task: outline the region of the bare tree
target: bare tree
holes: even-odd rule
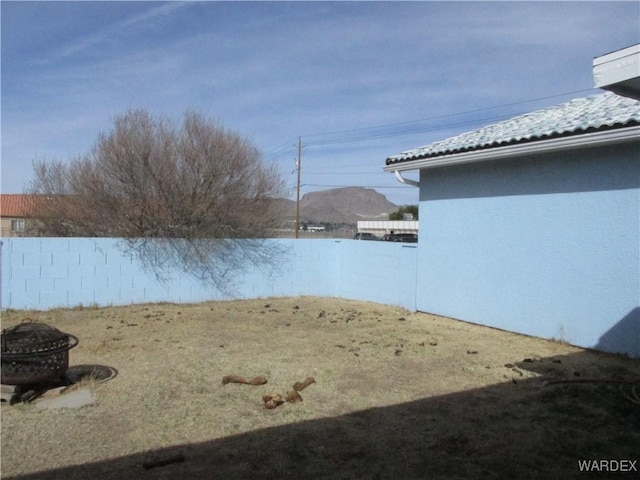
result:
[[[265,253],[264,242],[257,241],[269,236],[269,230],[280,222],[281,214],[276,199],[283,197],[284,183],[275,167],[264,164],[259,150],[249,140],[194,112],[187,112],[179,129],[163,118],[154,118],[145,111],[135,110],[115,119],[112,131],[100,135],[89,153],[68,163],[40,161],[34,162],[35,178],[30,193],[45,195],[48,201],[39,203],[35,234],[50,236],[120,237],[126,239],[128,248],[138,253],[144,264],[155,269],[174,263],[197,274],[199,278],[225,284],[225,273],[238,266],[240,260],[259,262],[271,257],[273,252]]]

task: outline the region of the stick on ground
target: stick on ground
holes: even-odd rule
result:
[[[236,375],[229,375],[223,377],[222,381],[223,385],[230,383],[235,383],[252,385],[256,386],[259,385],[263,385],[267,383],[267,379],[262,376],[257,376],[249,380],[248,380],[243,377]]]

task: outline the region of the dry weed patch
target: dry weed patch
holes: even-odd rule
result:
[[[3,329],[29,317],[78,336],[81,344],[70,352],[70,365],[103,365],[118,372],[109,381],[85,380],[82,386],[92,390],[97,403],[78,409],[42,411],[30,405],[2,406],[2,478],[40,479],[240,478],[549,478],[579,476],[578,460],[600,458],[637,459],[640,440],[640,408],[634,400],[640,378],[640,362],[435,316],[372,303],[323,298],[301,297],[215,302],[190,305],[159,304],[122,307],[65,309],[37,312],[8,311],[2,315]],[[298,392],[302,400],[285,402],[288,393],[311,376],[315,381]],[[231,374],[249,380],[263,376],[267,383],[243,384],[222,380]],[[263,397],[278,393],[284,401],[275,408],[265,408]]]

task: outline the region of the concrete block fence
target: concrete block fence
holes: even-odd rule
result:
[[[178,270],[170,272],[161,281],[152,273],[145,270],[137,257],[127,252],[122,239],[112,238],[3,238],[1,248],[1,287],[0,308],[5,309],[47,309],[59,307],[121,305],[154,302],[186,303],[237,298],[253,298],[306,295],[337,297],[396,305],[415,310],[416,300],[417,249],[415,245],[328,239],[277,239],[269,240],[279,253],[278,260],[271,265],[243,265],[242,269],[232,273],[230,291],[223,292]]]
[[[581,301],[569,302],[573,297],[563,292],[564,304],[542,311],[541,304],[518,293],[519,303],[515,304],[506,291],[496,295],[484,284],[489,276],[465,288],[450,285],[451,277],[460,274],[459,269],[438,270],[440,262],[431,249],[425,250],[431,261],[425,263],[416,244],[329,239],[272,239],[267,248],[276,254],[267,264],[253,265],[248,262],[231,272],[228,288],[223,291],[201,282],[179,269],[167,272],[162,281],[144,269],[137,256],[127,252],[124,240],[115,238],[1,238],[0,273],[0,309],[41,310],[59,307],[121,305],[158,302],[189,303],[217,300],[262,298],[306,295],[370,301],[438,314],[544,338],[558,338],[556,331],[560,329],[563,339],[574,345],[640,357],[640,308],[624,309],[634,294],[620,287],[634,282],[610,282],[617,285],[606,298],[583,298],[595,313],[586,313]],[[489,319],[476,317],[484,310],[474,303],[465,310],[451,310],[465,305],[468,301],[479,298],[489,302],[494,299],[495,314]],[[519,309],[507,315],[500,310],[512,303]],[[584,313],[573,322],[566,320],[574,310]],[[637,280],[637,261],[628,275]],[[526,329],[522,327],[523,318],[535,318],[526,325]],[[495,320],[501,315],[507,319],[496,325]],[[529,311],[543,315],[527,316]],[[454,297],[465,291],[467,296]],[[442,289],[440,284],[448,285],[449,289]],[[437,241],[429,238],[429,246]],[[519,286],[529,284],[520,280]]]

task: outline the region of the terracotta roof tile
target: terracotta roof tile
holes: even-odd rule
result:
[[[35,195],[19,194],[0,194],[0,217],[28,217],[31,209],[35,206],[39,196]]]

